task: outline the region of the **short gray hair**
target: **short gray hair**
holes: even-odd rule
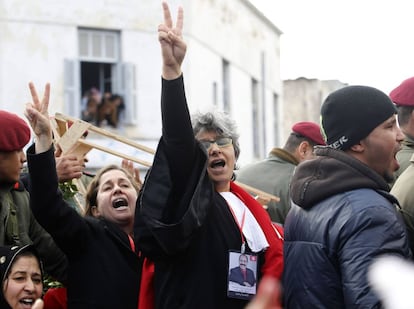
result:
[[[193,128],[193,131],[195,136],[201,132],[213,132],[217,133],[217,135],[225,137],[230,137],[232,140],[236,161],[240,154],[239,135],[237,131],[237,126],[234,120],[231,119],[227,113],[219,111],[210,111],[205,113],[198,112],[192,115],[191,119]]]

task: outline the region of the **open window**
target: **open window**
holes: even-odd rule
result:
[[[65,113],[74,117],[83,119],[94,124],[100,125],[102,121],[112,124],[112,116],[116,118],[119,123],[126,124],[135,124],[137,116],[135,65],[131,63],[122,63],[120,55],[120,45],[121,35],[119,31],[87,29],[82,28],[78,30],[79,59],[66,59],[64,67],[65,99]],[[119,96],[122,102],[116,103],[116,108],[111,105],[106,105],[105,97],[109,98],[111,96]]]

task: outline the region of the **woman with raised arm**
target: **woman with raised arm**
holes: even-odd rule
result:
[[[126,309],[153,308],[152,290],[150,285],[145,283],[140,287],[143,264],[147,262],[135,252],[135,244],[133,240],[133,228],[136,202],[139,189],[133,176],[123,168],[113,165],[102,168],[89,185],[86,200],[86,215],[82,216],[64,201],[58,187],[58,181],[56,173],[51,126],[48,113],[50,86],[46,85],[44,97],[40,102],[34,85],[29,83],[33,103],[27,104],[25,114],[31,125],[36,137],[35,144],[29,148],[27,154],[29,173],[31,184],[30,199],[33,212],[40,224],[51,234],[58,245],[67,256],[69,263],[67,287],[67,296],[68,308],[105,308],[109,309],[118,308]],[[141,293],[150,291],[143,297]]]
[[[136,243],[143,253],[153,259],[155,264],[155,296],[157,308],[244,308],[256,291],[256,284],[242,286],[228,280],[230,269],[239,263],[238,257],[242,252],[247,258],[249,268],[254,269],[258,281],[264,274],[280,279],[283,267],[282,236],[273,226],[267,213],[259,203],[232,181],[236,161],[240,150],[234,123],[223,113],[208,113],[195,116],[192,123],[186,101],[181,65],[186,51],[186,45],[182,38],[183,10],[179,7],[177,21],[174,27],[168,5],[163,2],[164,23],[159,26],[158,31],[163,61],[161,106],[162,114],[162,136],[159,143],[152,168],[148,173],[139,197],[136,211],[135,230]]]

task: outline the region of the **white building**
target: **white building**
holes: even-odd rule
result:
[[[60,112],[79,118],[81,111],[81,97],[86,90],[93,86],[101,90],[120,94],[125,98],[126,108],[124,124],[117,132],[127,137],[155,147],[161,131],[160,100],[161,61],[159,44],[157,38],[157,25],[162,22],[161,1],[147,0],[96,0],[92,1],[68,0],[1,0],[0,8],[0,108],[23,115],[24,103],[31,99],[27,85],[32,80],[42,92],[45,83],[50,81],[52,88],[50,113]],[[238,124],[241,137],[241,163],[264,157],[270,148],[278,144],[283,134],[283,108],[281,104],[282,82],[280,78],[280,30],[267,19],[247,0],[169,0],[169,4],[175,16],[179,4],[184,8],[184,36],[188,45],[188,50],[183,69],[188,101],[192,112],[213,107],[228,111]],[[101,154],[90,157],[90,166],[101,166],[114,160],[110,156]],[[112,141],[103,140],[100,142],[115,147]]]
[[[312,121],[319,124],[320,122],[320,111],[322,104],[330,93],[336,90],[349,85],[338,80],[328,80],[310,79],[301,77],[294,80],[287,80],[283,81],[284,120],[284,133],[285,135],[282,144],[286,141],[291,131],[291,127],[297,122],[302,121]]]

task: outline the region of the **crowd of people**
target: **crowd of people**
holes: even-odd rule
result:
[[[290,191],[289,187],[291,179],[297,165],[301,162],[315,157],[314,151],[314,147],[318,145],[325,145],[319,125],[315,123],[306,121],[302,121],[294,124],[283,148],[273,148],[270,152],[268,157],[260,161],[248,165],[237,171],[237,180],[243,183],[273,194],[281,199],[279,202],[270,201],[267,205],[267,210],[273,222],[283,225],[290,208]],[[275,179],[274,175],[279,175]]]
[[[190,114],[186,99],[182,67],[187,47],[182,35],[184,20],[183,11],[180,7],[174,24],[167,2],[162,3],[164,22],[157,29],[162,56],[161,95],[162,133],[152,165],[142,184],[136,168],[128,161],[103,167],[89,183],[85,199],[85,213],[78,212],[63,195],[58,183],[82,177],[88,159],[61,153],[54,141],[49,113],[50,84],[46,84],[41,98],[32,82],[28,84],[33,102],[26,105],[24,113],[29,124],[15,114],[0,110],[0,308],[26,308],[39,309],[62,308],[232,308],[261,309],[294,308],[395,308],[381,289],[381,258],[391,255],[404,261],[411,261],[414,239],[414,218],[411,176],[414,170],[413,139],[414,77],[402,82],[389,96],[376,88],[365,86],[348,86],[332,92],[321,105],[321,124],[305,121],[295,123],[283,148],[272,148],[268,157],[235,171],[241,149],[236,124],[227,114],[219,111]],[[256,198],[235,183],[236,178],[240,182],[280,197],[280,202],[270,204],[266,210]],[[43,285],[46,275],[58,280],[63,287],[49,290]],[[109,113],[103,112],[100,119],[117,126]],[[21,170],[27,159],[28,173],[22,176]],[[35,137],[25,153],[23,149],[30,141],[31,131]],[[404,148],[404,159],[398,155]]]
[[[114,94],[110,92],[106,92],[102,95],[100,91],[97,88],[93,87],[86,91],[82,100],[82,112],[81,119],[88,122],[92,123],[99,127],[106,125],[115,128],[119,126],[121,119],[122,114],[125,109],[124,101],[122,96],[118,94]]]

